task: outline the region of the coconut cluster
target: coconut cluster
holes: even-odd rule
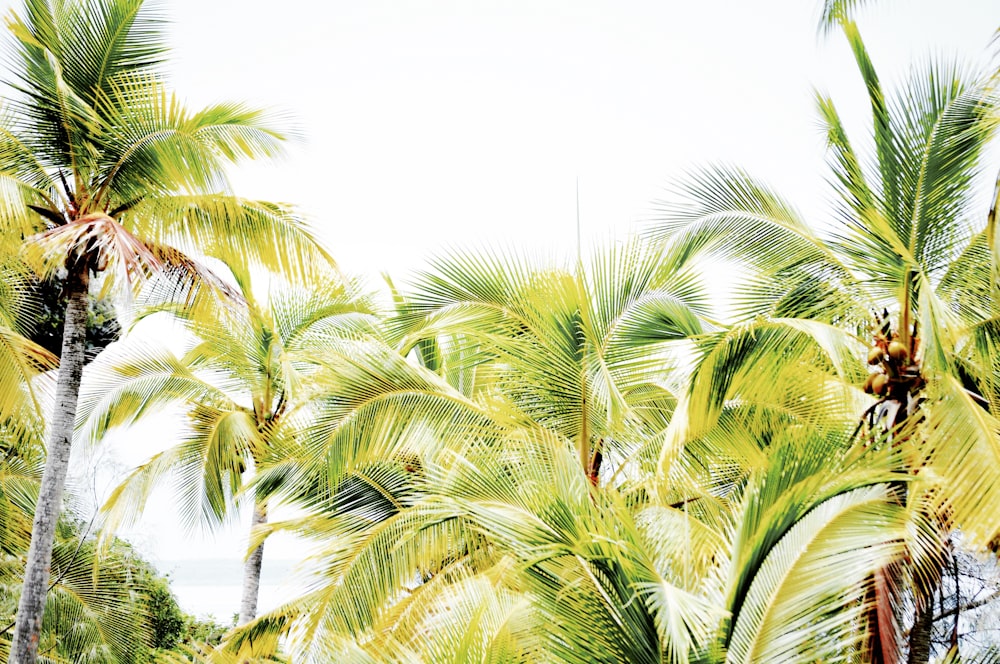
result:
[[[919,367],[911,360],[918,346],[918,341],[915,335],[911,337],[908,344],[903,342],[896,333],[886,330],[876,333],[874,340],[874,344],[868,354],[867,363],[875,368],[874,372],[869,374],[863,386],[864,392],[882,397],[888,397],[896,387],[904,391],[908,391],[914,387],[920,376]]]

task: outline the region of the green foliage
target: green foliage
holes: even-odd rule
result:
[[[174,445],[135,470],[113,495],[104,512],[110,527],[135,520],[155,485],[173,475],[181,491],[180,512],[188,522],[220,523],[241,499],[290,501],[302,511],[287,523],[260,523],[251,533],[251,547],[283,527],[312,540],[314,574],[304,595],[242,627],[183,616],[164,579],[108,532],[104,548],[68,519],[60,523],[41,653],[52,662],[278,662],[286,644],[296,662],[623,662],[724,664],[739,662],[856,662],[864,659],[870,614],[878,605],[876,573],[907,564],[903,582],[918,584],[935,562],[943,523],[962,525],[979,543],[998,541],[1000,348],[995,218],[983,228],[969,192],[1000,118],[996,90],[940,62],[887,95],[849,14],[865,2],[825,1],[823,23],[843,26],[871,101],[874,145],[866,154],[850,143],[833,101],[818,95],[837,195],[834,231],[807,223],[788,201],[738,168],[706,168],[681,187],[689,200],[667,212],[652,234],[667,244],[631,240],[569,265],[537,265],[515,254],[454,254],[435,262],[407,292],[395,291],[397,311],[384,325],[355,285],[310,267],[305,255],[324,256],[288,208],[225,195],[224,163],[276,153],[280,136],[259,112],[232,103],[189,113],[154,74],[163,56],[158,14],[137,0],[63,4],[32,0],[11,24],[25,72],[15,82],[9,131],[0,138],[1,170],[14,184],[0,222],[17,237],[51,226],[28,240],[30,262],[51,276],[79,253],[114,277],[145,284],[156,302],[137,317],[171,315],[194,340],[180,355],[129,341],[91,366],[79,414],[80,433],[94,441],[166,407],[183,408]],[[60,295],[54,278],[36,284],[34,306],[19,277],[0,287],[0,416],[0,616],[14,611],[39,469],[38,418],[25,417],[51,358],[22,338],[24,312],[36,305],[39,338],[55,346]],[[858,414],[877,412],[859,388],[872,308],[886,308],[920,338],[927,385],[905,430],[859,436]],[[750,276],[737,288],[734,325],[715,324],[692,262],[706,254],[742,264]],[[308,289],[276,280],[263,300],[253,288],[243,252],[268,267],[314,277]],[[236,286],[219,281],[167,241],[229,260]],[[94,349],[118,334],[109,308],[93,304]],[[90,42],[69,28],[92,23],[103,27]]]
[[[190,254],[257,263],[301,278],[332,262],[300,217],[288,206],[242,198],[231,192],[225,171],[229,165],[253,158],[277,156],[284,137],[267,114],[239,103],[222,103],[191,111],[164,85],[163,66],[166,51],[161,8],[140,0],[26,0],[20,10],[7,15],[4,78],[6,86],[0,118],[0,258],[18,253],[42,279],[67,272],[68,303],[80,303],[92,274],[100,274],[105,286],[138,289],[155,276],[189,296],[204,287],[233,295],[222,281]],[[17,661],[33,662],[44,605],[43,593],[73,431],[73,417],[85,351],[73,344],[73,357],[61,358],[68,370],[59,374],[61,397],[55,402],[39,503],[53,505],[56,516],[38,519],[26,569],[30,592],[23,592],[15,640]],[[0,390],[20,398],[0,397],[0,423],[27,404],[37,408],[30,382],[37,367],[24,366],[38,351],[18,339],[4,345],[0,374]],[[96,307],[91,310],[95,348],[115,334],[108,310]],[[51,341],[60,323],[50,316],[41,330]],[[0,324],[1,337],[20,330]],[[67,319],[66,339],[77,336]]]
[[[398,313],[388,324],[390,337],[417,367],[372,344],[331,344],[324,359],[340,392],[321,404],[323,429],[302,455],[261,470],[261,477],[301,488],[306,515],[285,525],[316,542],[316,575],[308,593],[231,634],[221,646],[234,660],[269,654],[284,636],[296,661],[697,662],[865,662],[872,614],[886,602],[875,575],[906,565],[899,582],[917,585],[933,567],[942,529],[932,507],[988,536],[996,534],[997,442],[996,282],[970,191],[998,121],[996,92],[945,63],[915,76],[893,96],[884,94],[854,25],[843,23],[871,100],[876,141],[870,155],[855,152],[829,99],[817,100],[828,131],[839,224],[833,232],[808,224],[786,200],[739,169],[708,169],[691,178],[685,200],[655,230],[669,245],[624,244],[573,266],[536,266],[518,256],[455,254],[433,264],[409,292],[395,291]],[[917,324],[930,384],[906,430],[859,435],[858,416],[875,410],[860,388],[873,306]],[[706,320],[690,270],[692,260],[707,254],[739,262],[750,274],[736,293],[738,322],[721,330]],[[669,344],[693,351],[689,377]],[[838,16],[862,3],[830,3],[825,11]],[[960,391],[970,383],[983,403]],[[949,373],[961,360],[962,376]]]
[[[84,522],[64,518],[59,525],[53,556],[52,587],[48,595],[46,612],[42,627],[39,652],[44,661],[85,661],[113,664],[145,664],[156,649],[175,649],[180,642],[187,624],[165,580],[125,542],[116,539],[101,547]],[[23,563],[22,555],[6,555],[0,562],[0,615],[12,617],[17,606]],[[6,652],[11,634],[9,629],[0,636],[0,650]]]
[[[61,353],[64,322],[67,299],[63,290],[62,281],[56,275],[45,278],[32,279],[28,296],[35,301],[36,307],[31,322],[30,339],[58,357]],[[95,355],[120,337],[121,329],[114,307],[108,299],[103,299],[91,294],[89,298],[85,352],[88,360],[92,360]]]
[[[155,649],[172,649],[180,643],[182,636],[188,635],[188,620],[181,611],[176,599],[170,589],[168,580],[157,575],[151,568],[142,580],[144,599],[143,603],[153,635],[150,646]]]
[[[226,634],[235,626],[235,620],[225,623],[219,621],[211,616],[202,618],[186,615],[182,621],[182,629],[180,633],[181,638],[174,644],[180,643],[192,646],[203,644],[214,646],[218,645]]]

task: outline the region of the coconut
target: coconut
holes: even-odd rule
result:
[[[905,345],[898,341],[893,341],[889,344],[888,351],[889,355],[895,362],[902,362],[909,358],[909,352]]]
[[[863,388],[864,392],[868,394],[873,394],[873,386],[874,378],[880,374],[873,373],[869,374],[864,383]]]
[[[874,375],[871,386],[873,394],[881,395],[885,392],[888,385],[888,377],[884,374],[879,373]]]
[[[879,347],[873,347],[869,352],[867,359],[868,365],[874,365],[879,363],[883,359],[884,355],[882,349]]]

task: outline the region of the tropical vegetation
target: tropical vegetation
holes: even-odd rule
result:
[[[189,246],[211,256],[251,256],[271,267],[288,267],[301,273],[309,257],[324,255],[292,212],[280,206],[241,198],[228,191],[223,167],[229,162],[276,155],[282,136],[260,111],[227,102],[195,112],[188,111],[165,87],[159,69],[165,54],[159,11],[136,0],[68,3],[31,0],[10,21],[10,67],[0,141],[3,176],[3,234],[6,242],[22,240],[24,258],[44,278],[60,277],[66,302],[61,358],[47,445],[46,465],[34,513],[34,524],[12,648],[12,661],[34,662],[42,620],[53,545],[69,458],[83,361],[88,294],[93,276],[110,285],[138,284],[156,273],[188,290],[216,282],[211,273],[184,252]]]
[[[342,274],[291,207],[240,198],[228,187],[225,166],[278,153],[283,136],[262,112],[232,103],[190,113],[163,87],[162,15],[140,0],[28,1],[10,22],[13,65],[0,136],[0,603],[12,625],[0,634],[0,650],[13,662],[657,662],[995,662],[1000,540],[1000,246],[997,230],[998,189],[983,203],[1000,116],[1000,76],[936,57],[897,87],[881,79],[853,16],[862,2],[823,2],[823,27],[846,36],[869,105],[870,136],[851,136],[836,101],[817,92],[816,107],[826,137],[832,207],[825,219],[805,219],[788,199],[740,168],[709,166],[690,172],[641,233],[552,263],[512,250],[451,251],[381,299]],[[182,615],[165,582],[114,533],[138,520],[153,489],[170,482],[186,523],[216,528],[244,507],[252,512],[237,625],[196,624]],[[167,447],[127,474],[91,519],[62,495],[70,451],[100,450],[115,428],[139,427],[162,411],[173,414]],[[256,610],[265,542],[278,531],[294,533],[310,553],[303,561],[304,592],[271,611]],[[176,330],[162,345],[138,334],[150,322]],[[732,268],[724,299],[705,266]]]
[[[137,322],[160,313],[181,322],[194,339],[180,358],[167,349],[153,347],[148,343],[125,344],[100,356],[83,388],[81,416],[84,437],[97,444],[112,427],[133,424],[147,414],[178,406],[186,425],[171,435],[179,442],[135,469],[109,497],[104,525],[111,532],[140,513],[155,485],[173,475],[179,496],[177,504],[191,525],[201,521],[217,527],[224,522],[237,499],[252,498],[251,530],[267,523],[268,497],[247,484],[257,469],[280,462],[301,435],[314,427],[322,412],[313,405],[337,393],[338,387],[327,380],[318,361],[326,345],[341,338],[365,334],[374,328],[374,305],[350,283],[344,283],[331,275],[326,281],[314,283],[310,289],[271,286],[265,302],[257,302],[248,269],[232,267],[240,304],[210,295],[194,303],[161,301],[140,310]],[[255,618],[264,546],[263,542],[254,547],[246,561],[239,624]]]

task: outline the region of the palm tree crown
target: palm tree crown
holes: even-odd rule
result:
[[[48,565],[65,477],[82,366],[87,293],[92,274],[103,274],[107,284],[119,280],[138,285],[153,273],[166,275],[186,291],[205,283],[224,286],[186,253],[194,251],[223,258],[245,257],[292,274],[305,274],[311,258],[327,259],[299,218],[286,206],[242,199],[229,191],[224,169],[227,164],[278,154],[282,136],[261,112],[239,104],[221,103],[192,113],[166,88],[159,70],[167,53],[162,36],[163,17],[156,5],[137,0],[26,1],[22,12],[11,16],[7,53],[9,98],[0,115],[0,225],[5,243],[24,241],[24,256],[40,273],[64,277],[67,306],[63,348],[46,465],[34,525],[31,549],[11,661],[33,663],[41,620]]]
[[[885,91],[855,24],[844,16],[854,3],[828,3],[828,8],[845,33],[869,96],[873,146],[866,152],[851,141],[833,100],[817,94],[817,104],[827,137],[835,201],[832,223],[821,230],[806,223],[791,205],[760,182],[736,169],[706,169],[687,182],[685,204],[668,206],[653,232],[668,238],[675,250],[716,256],[749,266],[752,275],[736,293],[738,321],[731,329],[705,341],[683,417],[671,424],[674,444],[709,432],[728,401],[757,399],[768,392],[797,399],[796,410],[817,414],[828,408],[833,394],[860,382],[878,401],[859,404],[864,415],[854,434],[865,432],[869,444],[893,450],[907,479],[896,485],[896,496],[921,518],[921,538],[907,542],[909,571],[920,612],[940,575],[944,532],[959,526],[970,544],[988,544],[1000,533],[998,456],[997,309],[999,290],[994,218],[977,194],[983,159],[1000,123],[1000,99],[988,74],[976,78],[954,63],[938,60],[919,70],[893,95]],[[873,638],[881,644],[875,661],[893,661],[903,628],[884,622],[894,610],[880,610],[871,620]],[[871,371],[857,360],[866,354]]]

